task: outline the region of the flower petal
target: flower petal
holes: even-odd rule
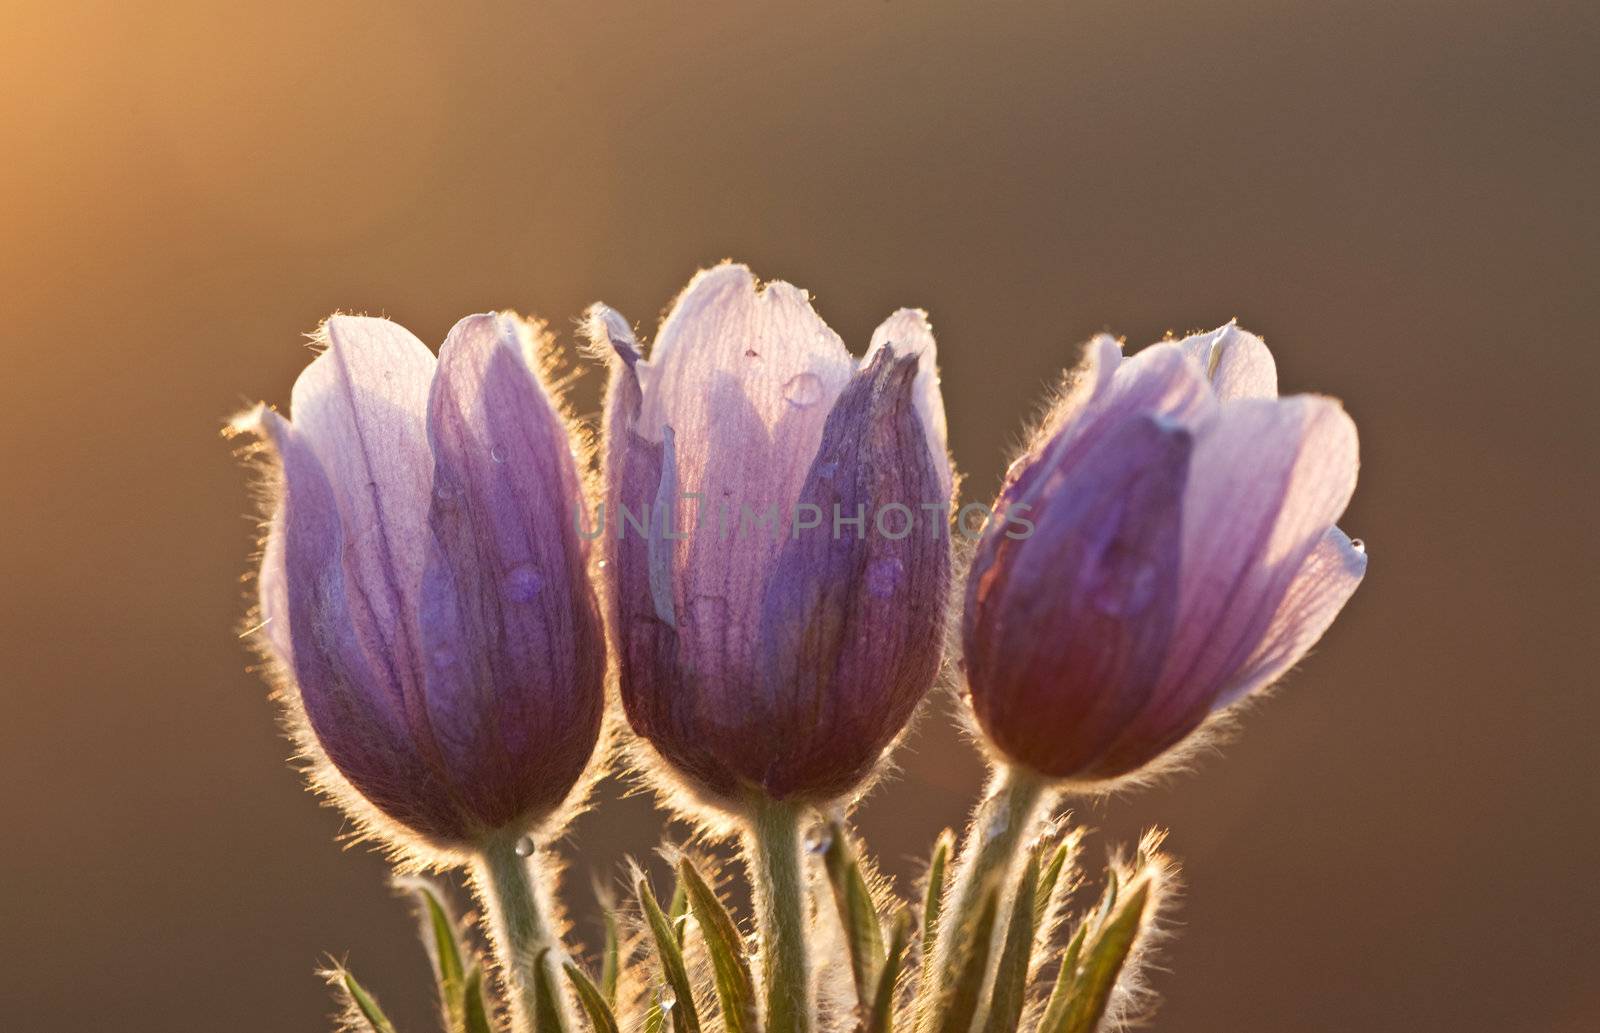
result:
[[[613,355],[606,401],[605,509],[597,518],[605,549],[610,626],[618,656],[619,693],[630,725],[679,771],[688,774],[685,786],[725,799],[738,789],[735,775],[715,757],[698,730],[701,701],[683,667],[674,598],[673,621],[662,619],[657,557],[670,543],[664,540],[666,523],[655,511],[663,482],[665,441],[649,441],[636,430],[643,399],[638,374],[648,369],[626,320],[603,304],[591,307],[585,330],[594,348],[609,348]]]
[[[1103,336],[1091,342],[1078,386],[1064,404],[1073,411],[1064,417],[1052,416],[1045,424],[1057,428],[1048,442],[1031,450],[1032,457],[1014,476],[995,504],[998,510],[1011,505],[1034,505],[1040,497],[1061,490],[1057,482],[1105,437],[1117,433],[1131,418],[1154,416],[1195,428],[1214,417],[1217,405],[1198,366],[1172,343],[1154,345],[1129,358],[1123,359],[1111,338]]]
[[[272,411],[262,410],[259,430],[273,443],[283,469],[284,494],[267,552],[282,568],[263,583],[263,608],[291,637],[290,659],[298,696],[317,745],[340,776],[383,813],[411,829],[445,842],[462,837],[456,812],[427,761],[415,747],[404,701],[392,671],[366,651],[351,611],[348,573],[340,558],[348,555],[336,496],[327,474],[302,433]]]
[[[1181,424],[1149,413],[1128,418],[1102,436],[1029,516],[1035,527],[1027,536],[993,527],[980,546],[979,575],[969,580],[963,632],[964,658],[975,711],[984,729],[1006,755],[1052,777],[1074,777],[1090,769],[1103,749],[1150,702],[1174,628],[1180,572],[1181,512],[1193,436]]]
[[[756,691],[745,693],[740,706],[718,722],[725,730],[724,749],[749,779],[777,797],[836,798],[860,783],[901,730],[937,674],[939,657],[928,645],[940,635],[950,576],[950,550],[940,469],[927,447],[926,429],[917,402],[918,357],[886,344],[852,381],[833,408],[799,502],[814,521],[798,519],[763,595]],[[847,525],[839,517],[862,519],[861,526]]]
[[[1136,721],[1110,757],[1158,743],[1163,749],[1189,733],[1211,709],[1220,694],[1261,643],[1294,575],[1348,502],[1355,483],[1358,450],[1354,424],[1334,400],[1312,396],[1295,396],[1279,400],[1244,399],[1225,405],[1197,439],[1184,501],[1183,567],[1177,628],[1158,694],[1163,702]]]
[[[529,327],[513,316],[489,314],[461,319],[443,345],[429,401],[427,428],[435,463],[430,544],[418,610],[424,656],[427,713],[444,769],[473,814],[493,829],[559,806],[582,773],[598,736],[603,696],[603,650],[597,602],[587,576],[587,549],[576,533],[584,505],[566,428],[528,361],[535,343]]]
[[[856,367],[837,336],[815,315],[804,292],[785,283],[771,283],[758,292],[748,268],[724,264],[695,276],[663,324],[648,363],[636,366],[644,394],[636,431],[650,441],[660,441],[667,425],[675,431],[674,472],[678,493],[697,500],[673,527],[717,527],[719,532],[691,534],[669,544],[677,594],[674,608],[685,657],[693,657],[697,676],[715,683],[748,683],[753,674],[760,600],[800,489],[816,452],[829,411]]]
[[[371,654],[391,657],[399,671],[418,671],[413,600],[420,585],[429,535],[427,520],[433,469],[424,427],[427,398],[436,363],[430,351],[404,328],[381,318],[335,316],[324,325],[328,348],[296,379],[290,411],[296,429],[319,460],[336,495],[346,534],[347,563],[353,582],[352,613]]]
[[[1295,575],[1259,646],[1217,701],[1216,707],[1226,706],[1272,683],[1305,655],[1323,635],[1364,578],[1368,560],[1365,550],[1335,526],[1318,542]]]
[[[935,341],[926,311],[904,308],[894,313],[875,330],[867,352],[861,363],[861,369],[869,369],[882,348],[892,345],[897,356],[915,355],[918,359],[918,369],[912,392],[918,417],[924,427],[940,485],[939,497],[948,500],[952,489],[952,477],[948,452],[947,427],[938,371]]]
[[[1275,362],[1270,351],[1260,337],[1239,328],[1235,323],[1231,322],[1211,332],[1193,335],[1176,342],[1185,353],[1198,362],[1212,384],[1219,399],[1225,402],[1241,398],[1277,398],[1278,390]]]

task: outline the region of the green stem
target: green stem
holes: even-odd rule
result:
[[[800,805],[776,801],[759,794],[752,794],[746,852],[755,899],[761,945],[762,978],[766,999],[765,1033],[810,1033],[813,1026],[811,968],[807,938],[809,898],[800,842],[800,823],[806,808]]]
[[[490,936],[510,1009],[513,1033],[563,1033],[572,1028],[564,987],[553,966],[561,951],[550,924],[543,891],[527,848],[518,844],[531,842],[520,837],[502,836],[485,843],[472,871],[473,888],[488,919]]]
[[[977,920],[991,891],[1000,887],[999,913],[1005,915],[1025,845],[1031,840],[1041,814],[1055,798],[1055,792],[1039,775],[1004,764],[998,766],[968,829],[943,907],[930,973],[938,975],[923,980],[922,1008],[932,1006],[934,993],[956,974],[956,969],[962,964],[972,923]],[[997,924],[994,935],[1003,936],[1005,931]]]

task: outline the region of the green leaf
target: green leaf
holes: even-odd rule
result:
[[[909,909],[898,912],[892,926],[884,963],[880,972],[871,1007],[866,1033],[892,1033],[896,984],[903,967],[905,951],[907,946],[913,921]]]
[[[375,998],[370,994],[365,989],[347,969],[339,973],[343,989],[371,1030],[375,1033],[395,1033],[394,1027],[384,1013]]]
[[[586,1012],[594,1033],[619,1033],[619,1026],[611,1008],[600,990],[575,963],[569,962],[565,965],[566,974],[573,985]]]
[[[841,822],[833,821],[828,824],[828,845],[824,855],[825,864],[848,948],[859,1003],[864,1012],[871,1009],[884,959],[884,946],[881,925],[869,887],[858,862],[847,831]]]
[[[620,938],[619,925],[614,905],[608,900],[603,908],[604,932],[605,938],[599,989],[605,1001],[610,1007],[615,1008],[617,1001],[617,988],[621,969],[620,958]]]
[[[686,887],[680,881],[675,885],[673,894],[667,910],[667,916],[671,924],[680,949],[685,941],[686,918],[689,905]]]
[[[1035,900],[1034,924],[1036,931],[1043,926],[1047,918],[1054,893],[1073,850],[1073,842],[1070,836],[1055,848],[1049,861],[1045,866],[1040,876],[1038,889]]]
[[[1103,1017],[1121,973],[1143,926],[1150,898],[1151,880],[1147,878],[1138,881],[1123,897],[1121,903],[1098,930],[1094,938],[1083,946],[1079,963],[1072,977],[1070,991],[1058,1016],[1052,1016],[1049,1007],[1039,1027],[1041,1033],[1093,1033]],[[1108,900],[1116,892],[1108,886]],[[1057,1019],[1054,1025],[1045,1025],[1053,1017]]]
[[[940,977],[955,974],[941,989],[941,996],[934,1013],[934,1029],[941,1033],[967,1033],[977,1010],[992,948],[991,942],[998,909],[998,891],[990,889],[975,923],[961,932],[966,942],[965,949],[953,957],[950,973],[940,973]]]
[[[558,998],[559,990],[551,975],[552,948],[547,947],[539,951],[533,970],[535,997],[535,1020],[537,1033],[565,1033],[562,1009]]]
[[[494,1027],[489,1017],[489,1013],[484,991],[483,968],[475,963],[465,975],[463,987],[463,1004],[462,1027],[465,1033],[494,1033]]]
[[[1005,943],[995,977],[986,1028],[991,1033],[1015,1033],[1025,1002],[1027,982],[1035,931],[1035,898],[1038,891],[1040,861],[1038,850],[1030,850],[1017,890],[1006,932]]]
[[[927,972],[932,962],[946,884],[947,869],[954,842],[954,831],[947,827],[937,838],[928,869],[928,879],[923,908],[921,947],[923,970]]]
[[[683,887],[712,961],[725,1027],[728,1033],[754,1033],[759,1029],[754,982],[743,952],[743,943],[736,925],[720,900],[686,856],[679,861],[679,886]]]
[[[1079,958],[1090,922],[1086,919],[1079,923],[1064,952],[1052,990],[1037,1028],[1042,1031],[1055,1029],[1063,1019],[1070,996]]]
[[[637,886],[638,896],[657,949],[657,956],[665,979],[676,1000],[670,1010],[677,1033],[700,1033],[700,1024],[676,929],[661,909],[645,880],[641,878]]]
[[[1099,907],[1098,922],[1103,924],[1112,913],[1116,906],[1120,888],[1118,872],[1113,868],[1108,868],[1106,874],[1106,884]]]
[[[421,900],[431,945],[430,954],[433,963],[441,1001],[448,1026],[453,1030],[461,1026],[464,1006],[465,974],[460,944],[455,925],[434,887],[426,881],[418,879],[405,883]]]

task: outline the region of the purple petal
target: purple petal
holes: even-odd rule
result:
[[[922,422],[941,487],[939,497],[948,499],[951,493],[952,476],[949,463],[946,418],[940,389],[935,342],[926,311],[906,308],[895,312],[875,330],[869,348],[861,364],[863,369],[870,367],[883,347],[892,345],[897,356],[915,355],[919,361],[913,392],[918,418]]]
[[[997,506],[1019,499],[1031,490],[1030,481],[1049,466],[1040,460],[1059,442],[1071,436],[1076,426],[1107,392],[1117,371],[1124,361],[1120,345],[1110,335],[1100,334],[1085,344],[1079,364],[1069,375],[1066,389],[1037,428],[1027,449],[1011,463]]]
[[[1198,366],[1173,344],[1160,344],[1145,349],[1134,357],[1122,360],[1112,338],[1102,336],[1091,343],[1077,385],[1061,406],[1070,412],[1051,415],[1044,428],[1054,428],[1052,436],[1029,451],[1029,457],[1014,465],[1011,479],[995,504],[1000,509],[1015,505],[1035,505],[1040,496],[1061,490],[1057,482],[1108,435],[1115,434],[1130,419],[1148,414],[1196,427],[1213,418],[1218,406]]]
[[[1276,398],[1278,394],[1276,367],[1270,351],[1261,339],[1231,322],[1211,332],[1193,335],[1176,342],[1183,351],[1197,362],[1206,373],[1219,399],[1224,402],[1242,398]]]
[[[1180,571],[1182,503],[1192,442],[1189,430],[1162,417],[1139,414],[1104,433],[1029,515],[1036,527],[1026,538],[996,532],[985,537],[969,584],[963,629],[964,661],[976,714],[986,732],[1006,755],[1052,777],[1071,778],[1090,768],[1106,746],[1151,700],[1174,629]]]
[[[917,400],[918,359],[886,345],[846,389],[833,409],[799,501],[823,514],[821,526],[794,531],[764,592],[759,662],[752,685],[734,711],[721,715],[718,732],[740,772],[776,797],[836,798],[860,783],[904,726],[938,673],[938,651],[927,647],[940,634],[949,582],[950,549],[944,514],[921,510],[922,503],[948,504],[941,468],[931,456]],[[864,533],[834,524],[833,513],[866,515]]]
[[[644,394],[636,431],[650,441],[661,441],[666,425],[675,431],[674,474],[679,493],[698,496],[698,502],[684,502],[674,527],[731,528],[729,533],[702,532],[663,546],[672,550],[679,635],[686,655],[694,656],[697,674],[713,685],[748,685],[753,677],[761,595],[832,405],[856,367],[842,343],[814,313],[804,292],[778,281],[757,292],[751,273],[742,266],[724,265],[698,274],[675,304],[659,334],[649,363],[636,366]]]
[[[296,429],[319,460],[334,491],[346,533],[344,560],[351,579],[350,611],[369,655],[382,657],[409,701],[414,728],[424,732],[420,687],[413,678],[421,659],[414,633],[416,618],[414,607],[430,536],[427,521],[432,479],[432,460],[427,446],[424,422],[428,392],[436,364],[432,353],[404,328],[382,319],[335,316],[324,325],[328,348],[298,377],[292,393],[292,417]]]
[[[491,829],[552,811],[566,797],[587,764],[598,736],[603,698],[603,648],[597,603],[587,576],[587,549],[576,533],[583,501],[566,429],[528,362],[533,342],[526,326],[512,316],[470,316],[457,324],[443,345],[429,403],[427,427],[435,464],[429,557],[422,584],[419,618],[424,655],[427,712],[444,771],[473,814]]]
[[[326,473],[302,433],[274,413],[263,410],[260,430],[271,439],[283,469],[284,494],[269,542],[262,590],[264,611],[290,638],[289,660],[309,726],[334,769],[378,809],[409,828],[440,841],[458,841],[464,833],[452,803],[413,741],[403,699],[391,674],[367,652],[352,617],[347,571],[340,557],[348,557],[336,496]]]
[[[1331,528],[1319,541],[1295,575],[1259,646],[1215,704],[1221,708],[1273,682],[1302,658],[1323,635],[1364,578],[1368,561],[1365,549],[1352,542],[1339,528]]]
[[[661,549],[664,524],[659,518],[648,518],[644,533],[624,524],[623,511],[642,519],[648,507],[655,507],[663,479],[664,443],[649,441],[635,430],[643,401],[637,371],[644,365],[629,325],[615,312],[598,304],[589,311],[588,332],[592,345],[609,347],[614,354],[606,402],[605,509],[602,521],[609,587],[610,623],[618,658],[620,696],[630,725],[679,771],[688,775],[691,787],[725,799],[737,790],[736,776],[715,757],[698,729],[701,702],[684,672],[677,626],[661,617],[651,553]]]
[[[1297,396],[1281,400],[1245,399],[1228,404],[1197,437],[1184,504],[1183,556],[1177,628],[1154,707],[1147,708],[1108,756],[1113,767],[1127,764],[1129,752],[1145,753],[1153,743],[1165,748],[1181,739],[1205,717],[1227,684],[1259,646],[1295,574],[1347,503],[1356,481],[1357,445],[1354,425],[1335,401],[1321,397]]]

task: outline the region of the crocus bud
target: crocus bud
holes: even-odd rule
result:
[[[276,452],[282,475],[258,581],[266,651],[286,675],[290,724],[314,764],[313,780],[373,831],[438,854],[473,846],[488,836],[526,831],[559,810],[585,771],[601,730],[605,653],[599,610],[573,514],[583,502],[568,429],[535,371],[535,330],[510,315],[487,314],[460,320],[436,357],[404,328],[382,319],[335,316],[322,329],[326,349],[302,372],[293,389],[290,420],[261,406],[247,419]]]
[[[1005,758],[1054,779],[1097,784],[1140,770],[1190,735],[1212,714],[1278,678],[1318,640],[1360,582],[1367,564],[1364,550],[1333,525],[1353,494],[1358,464],[1356,427],[1335,400],[1313,396],[1278,397],[1274,361],[1262,341],[1230,324],[1214,332],[1155,345],[1126,360],[1108,336],[1091,341],[1077,380],[1009,475],[994,509],[1014,518],[992,522],[980,542],[967,583],[962,629],[963,665],[979,725]]]
[[[725,805],[754,789],[780,800],[836,799],[861,785],[907,722],[937,673],[950,566],[948,519],[951,484],[931,333],[923,313],[902,309],[880,327],[859,364],[813,310],[805,292],[782,282],[758,288],[746,267],[725,264],[698,274],[676,302],[645,362],[624,319],[600,305],[591,311],[590,334],[614,353],[606,423],[606,569],[624,708],[632,727],[700,798]]]

